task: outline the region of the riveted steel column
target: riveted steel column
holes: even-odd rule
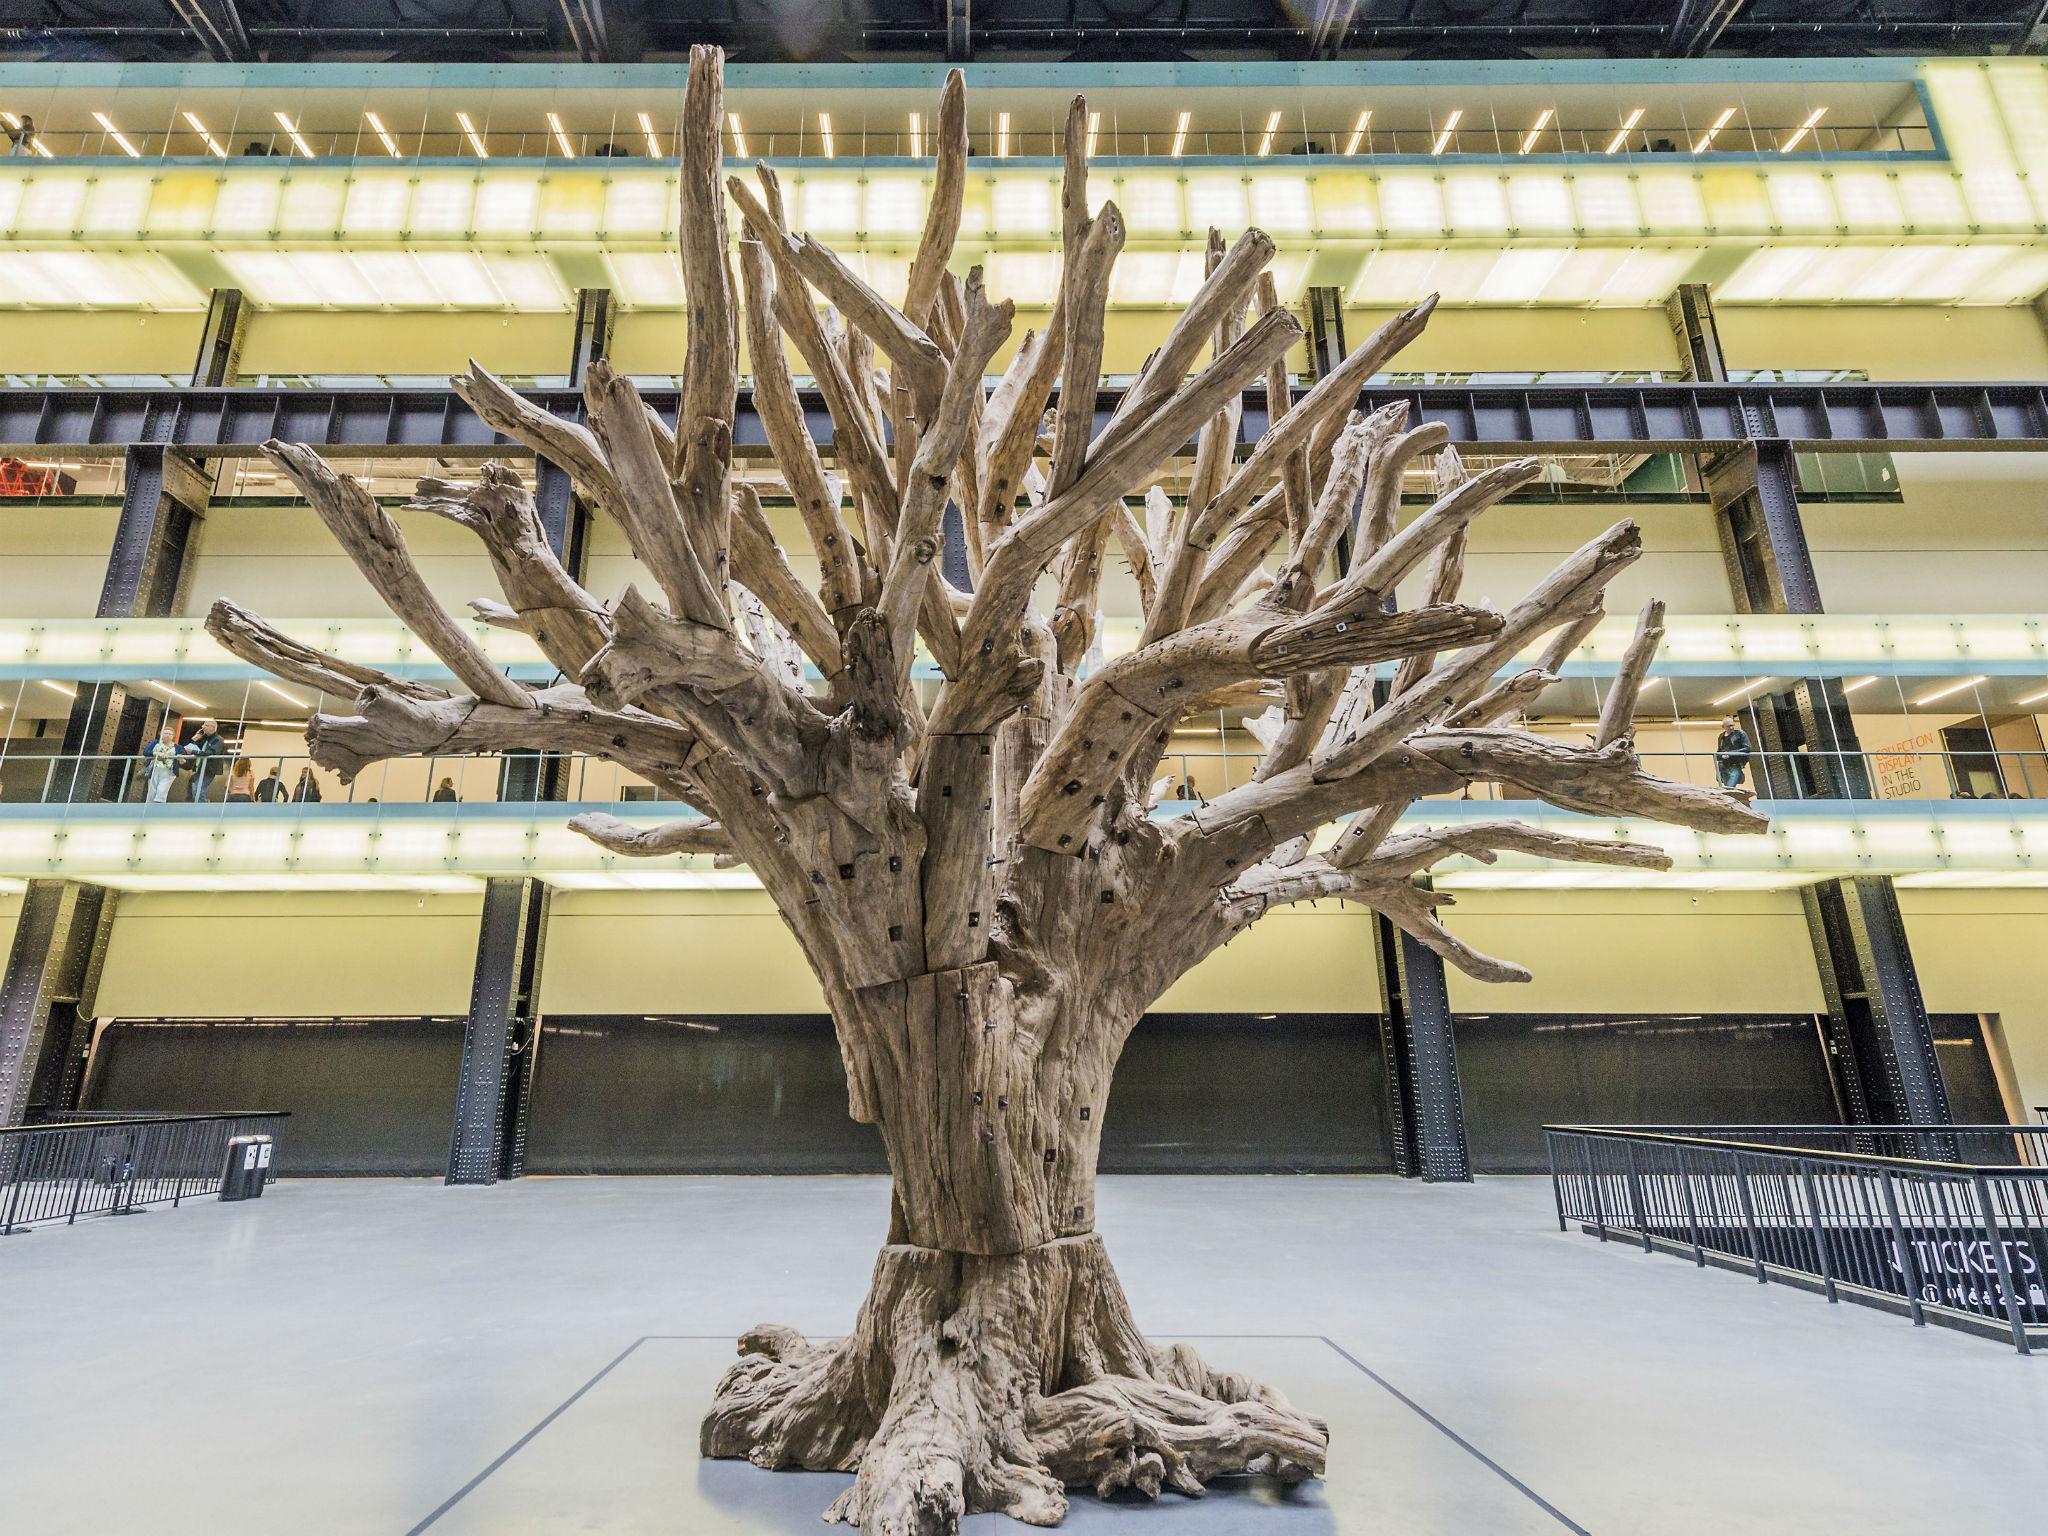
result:
[[[212,289],[200,346],[192,374],[192,385],[203,388],[221,387],[234,383],[238,375],[239,357],[246,330],[249,307],[240,289]]]
[[[1374,914],[1381,983],[1381,1045],[1385,1063],[1388,1119],[1394,1143],[1395,1171],[1403,1177],[1419,1177],[1428,1182],[1470,1182],[1473,1176],[1457,1066],[1454,1029],[1442,959],[1378,914]]]
[[[56,1116],[75,1108],[91,1026],[91,1013],[114,909],[114,893],[100,887],[54,880],[29,881],[0,989],[0,1124],[22,1124],[33,1112]]]
[[[1334,287],[1311,287],[1308,291],[1310,358],[1313,370],[1319,379],[1333,370],[1347,356],[1342,310],[1342,290]]]
[[[1827,1040],[1840,1100],[1853,1120],[1864,1123],[1947,1123],[1953,1118],[1893,883],[1887,878],[1853,876],[1806,888],[1802,897],[1829,1017]],[[1740,613],[1822,613],[1821,594],[1799,506],[1796,458],[1764,406],[1745,402],[1742,425],[1751,442],[1708,467],[1705,478],[1717,513],[1732,597]],[[1754,701],[1750,713],[1759,730],[1758,788],[1771,797],[1871,799],[1871,779],[1840,679],[1809,677]],[[1709,295],[1701,285],[1686,285],[1670,302],[1686,367],[1712,366],[1726,377]]]
[[[548,907],[548,889],[535,879],[508,877],[487,880],[471,1000],[465,1026],[454,1123],[445,1183],[488,1183],[522,1172],[526,1123],[538,1037],[535,1006]]]

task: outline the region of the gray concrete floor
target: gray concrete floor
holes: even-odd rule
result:
[[[771,1319],[829,1337],[849,1326],[886,1218],[883,1180],[789,1179],[527,1180],[484,1190],[412,1181],[284,1181],[257,1204],[202,1204],[0,1240],[0,1531],[351,1536],[809,1532],[844,1479],[697,1461],[694,1423],[740,1329]],[[1330,1479],[1289,1495],[1251,1482],[1148,1506],[1078,1497],[1067,1527],[1094,1536],[1333,1536],[1456,1533],[2022,1533],[2048,1522],[2048,1360],[1868,1310],[1556,1231],[1546,1181],[1496,1179],[1463,1188],[1371,1179],[1105,1179],[1100,1222],[1140,1318],[1154,1338],[1195,1338],[1212,1363],[1261,1372],[1333,1427]],[[1023,1528],[984,1516],[975,1536]]]

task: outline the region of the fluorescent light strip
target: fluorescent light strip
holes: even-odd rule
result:
[[[76,698],[77,688],[59,682],[48,680],[40,680],[42,685],[68,697]]]
[[[1442,155],[1452,140],[1458,125],[1462,118],[1462,107],[1451,111],[1446,120],[1443,128],[1437,137],[1430,152],[1434,156]]]
[[[92,115],[101,127],[130,158],[141,158],[140,153],[130,140],[115,126],[105,113],[95,110]]]
[[[1182,157],[1191,121],[1191,111],[1183,110],[1178,115],[1169,157],[1177,159]]]
[[[1820,107],[1811,112],[1801,125],[1780,149],[1780,153],[1790,153],[1814,129],[1824,115],[1827,108]]]
[[[314,158],[314,152],[293,122],[281,109],[274,113],[276,121],[285,131],[300,155],[306,158]]]
[[[1620,128],[1606,146],[1604,153],[1610,155],[1619,151],[1625,143],[1629,135],[1640,121],[1646,111],[1643,107],[1634,108]]]
[[[737,112],[728,113],[728,121],[736,155],[743,160],[749,157],[742,120]]]
[[[661,158],[663,153],[649,113],[643,111],[638,113],[638,123],[644,135],[650,157]],[[828,156],[830,152],[828,139]]]
[[[399,148],[391,134],[387,130],[375,112],[366,110],[365,118],[369,125],[386,149],[388,154],[394,158],[401,157]]]
[[[1085,147],[1085,158],[1094,158],[1100,130],[1101,116],[1100,112],[1091,112],[1089,116]]]
[[[459,124],[478,158],[489,159],[489,153],[484,141],[466,112],[457,111],[456,116]]]
[[[1370,108],[1361,111],[1348,139],[1343,154],[1348,157],[1356,155],[1368,129],[1371,116]]]
[[[1749,695],[1777,681],[1774,676],[1755,680],[1712,700],[1714,706],[1719,707],[1743,699]]]
[[[2048,700],[2048,689],[2044,689],[2033,694],[2021,698],[2015,701],[2017,706],[2024,706]]]
[[[1267,121],[1256,153],[1260,157],[1269,156],[1282,115],[1281,111],[1276,109],[1270,113]]]
[[[1731,106],[1722,111],[1701,137],[1692,145],[1692,153],[1696,155],[1705,153],[1711,146],[1714,140],[1735,114],[1736,108]]]
[[[1553,109],[1546,107],[1521,141],[1519,153],[1523,155],[1531,154],[1541,135],[1551,121],[1554,115]]]
[[[568,158],[576,158],[576,152],[568,138],[559,116],[550,110],[546,115],[550,129],[563,155]]]
[[[185,121],[201,138],[210,154],[219,159],[227,159],[225,147],[210,133],[196,113],[188,110],[183,113]]]
[[[1929,705],[1963,691],[1970,689],[1987,681],[1987,675],[1976,675],[1945,686],[1922,695],[1911,702],[1916,707]]]
[[[153,680],[145,682],[145,686],[155,688],[172,699],[200,708],[205,708],[203,702],[162,682]]]
[[[818,115],[818,129],[824,158],[830,159],[835,157],[835,139],[830,113],[821,111]]]
[[[920,113],[912,112],[908,116],[909,158],[921,158],[923,154],[922,139],[922,119]]]
[[[1842,690],[1845,696],[1852,694],[1878,681],[1878,675],[1871,675],[1848,682],[1844,685]]]
[[[256,679],[258,685],[296,707],[306,708],[308,703],[275,684],[263,679]]]
[[[19,130],[22,125],[22,119],[13,113],[5,111],[0,111],[0,120],[11,130]]]
[[[1000,112],[997,117],[995,154],[999,158],[1007,158],[1009,154],[1011,123],[1011,116],[1009,112]],[[1182,115],[1185,123],[1186,113]]]

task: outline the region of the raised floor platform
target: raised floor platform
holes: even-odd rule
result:
[[[886,1219],[882,1179],[538,1179],[474,1190],[417,1181],[284,1181],[257,1204],[212,1204],[38,1232],[0,1245],[0,1476],[11,1528],[45,1533],[318,1531],[325,1536],[808,1533],[845,1479],[698,1462],[695,1421],[742,1328],[772,1319],[830,1337],[850,1324]],[[1257,1483],[1217,1488],[1207,1500],[1105,1505],[1077,1495],[1068,1530],[1131,1536],[1597,1533],[2023,1531],[2048,1507],[2048,1366],[1976,1340],[1557,1231],[1547,1181],[1511,1178],[1435,1188],[1382,1179],[1105,1179],[1101,1223],[1140,1318],[1155,1337],[1195,1339],[1213,1364],[1259,1372],[1332,1425],[1331,1478],[1290,1495]],[[1024,1529],[992,1515],[968,1523],[976,1534]]]

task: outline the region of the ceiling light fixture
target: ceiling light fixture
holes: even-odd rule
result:
[[[277,122],[285,131],[300,155],[306,158],[314,158],[314,152],[297,127],[283,111],[279,110],[274,113]]]
[[[650,157],[661,158],[663,153],[649,113],[642,111],[637,114],[638,122],[645,139]]]
[[[105,113],[95,110],[92,115],[101,127],[130,158],[141,158],[140,153],[130,140],[115,126]]]
[[[1698,140],[1693,144],[1692,153],[1696,155],[1704,153],[1710,148],[1714,140],[1735,114],[1736,108],[1732,106],[1724,109]]]
[[[185,121],[201,138],[210,154],[219,159],[227,158],[224,146],[210,133],[196,113],[188,110],[183,113]]]
[[[1191,111],[1183,110],[1178,114],[1174,136],[1170,151],[1170,157],[1177,159],[1182,157],[1191,121]]]
[[[1269,114],[1257,151],[1259,157],[1269,156],[1282,116],[1281,111],[1277,109]]]
[[[1521,142],[1519,153],[1523,155],[1530,154],[1538,142],[1542,133],[1550,123],[1554,115],[1553,108],[1546,107],[1541,113],[1535,123],[1527,132]]]
[[[908,118],[909,151],[911,158],[922,158],[923,153],[922,140],[922,119],[920,113],[912,112]]]
[[[377,113],[367,110],[364,117],[391,157],[401,158],[400,150],[395,140],[382,123]]]
[[[42,685],[68,697],[75,698],[77,691],[75,687],[62,683],[50,680],[40,680]]]
[[[203,702],[190,695],[185,694],[163,682],[151,680],[145,685],[154,688],[173,699],[198,708],[205,708]]]
[[[1944,686],[1922,695],[1912,701],[1915,707],[1929,705],[1988,681],[1986,675],[1977,675]]]
[[[258,685],[296,707],[303,708],[307,707],[307,703],[286,690],[264,679],[256,679]]]
[[[1827,108],[1821,107],[1813,110],[1780,149],[1780,153],[1789,153],[1814,129],[1824,115]]]
[[[818,129],[824,158],[830,159],[835,157],[835,140],[830,113],[821,111],[818,115]]]
[[[1741,699],[1777,681],[1776,677],[1767,677],[1754,680],[1716,698],[1711,701],[1714,706],[1723,706]]]
[[[1432,157],[1442,155],[1451,142],[1462,116],[1462,107],[1451,111],[1445,121],[1444,127],[1435,140],[1431,150]]]
[[[459,123],[478,159],[489,159],[488,150],[484,141],[466,112],[457,111],[456,115]]]
[[[736,112],[728,113],[728,121],[737,157],[744,160],[749,154],[746,143],[743,125],[740,115]]]
[[[999,158],[1007,158],[1009,153],[1011,122],[1011,115],[1007,112],[1000,112],[997,117],[995,154]]]
[[[1871,675],[1845,683],[1843,687],[1843,692],[1845,696],[1856,692],[1878,681],[1878,675]]]
[[[1643,107],[1634,108],[1620,128],[1606,146],[1604,153],[1610,155],[1619,151],[1625,143],[1629,135],[1640,121],[1646,111]]]
[[[1348,157],[1356,155],[1368,129],[1371,116],[1370,108],[1360,112],[1348,139],[1343,154]]]
[[[1085,158],[1093,158],[1095,154],[1100,130],[1101,116],[1100,112],[1090,112],[1085,147]]]
[[[2048,688],[2021,698],[2014,702],[2019,706],[2024,706],[2043,701],[2048,699]]]
[[[550,110],[546,115],[550,129],[563,155],[568,158],[576,158],[576,152],[569,140],[559,116]]]

